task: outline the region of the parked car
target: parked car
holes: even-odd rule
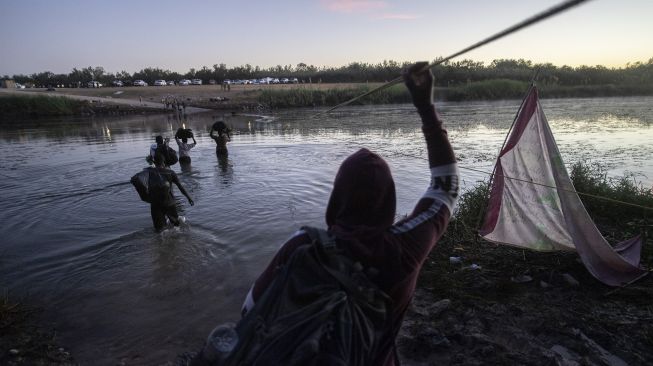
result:
[[[175,84],[175,82],[173,81],[167,81],[167,85],[170,86],[174,86]]]
[[[15,83],[15,88],[20,89],[25,89],[25,86],[19,83]]]
[[[183,79],[178,82],[178,85],[181,85],[186,86],[191,84],[191,81],[187,79]]]
[[[202,80],[200,79],[192,79],[192,80],[191,84],[194,85],[202,85]]]
[[[232,84],[232,81],[229,79],[225,79],[224,81],[223,79],[223,84]]]
[[[287,84],[291,81],[287,78],[283,78],[279,80],[281,81],[280,82],[283,84]]]
[[[102,84],[97,81],[90,81],[87,83],[87,87],[90,88],[99,88],[103,86]]]
[[[119,80],[114,80],[112,83],[112,85],[116,87],[120,87],[124,86],[123,82]]]
[[[166,86],[167,84],[168,83],[164,80],[155,80],[154,85],[155,86]]]
[[[148,86],[148,83],[144,82],[146,81],[140,80],[136,80],[133,82],[133,86]]]
[[[210,85],[214,85],[216,84],[216,80],[212,79],[210,79],[209,82]]]
[[[273,78],[270,82],[270,83],[275,84],[279,84],[280,82],[281,81],[277,78]]]
[[[299,82],[298,78],[292,78],[291,77],[290,82],[295,84],[298,83],[299,83]]]

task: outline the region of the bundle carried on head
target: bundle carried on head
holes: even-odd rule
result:
[[[227,131],[227,126],[224,121],[218,121],[213,124],[212,129],[216,131],[221,132]]]
[[[188,138],[192,138],[193,136],[192,130],[190,129],[179,128],[174,136],[178,139]]]

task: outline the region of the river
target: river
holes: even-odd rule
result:
[[[192,151],[192,168],[180,172],[179,165],[172,166],[197,204],[191,208],[177,190],[176,194],[187,222],[180,228],[154,233],[147,204],[140,201],[128,178],[146,166],[144,158],[155,135],[172,136],[181,122],[168,115],[24,122],[21,126],[0,131],[0,196],[3,209],[0,213],[0,287],[43,308],[42,323],[57,330],[59,342],[68,348],[81,365],[163,364],[182,352],[197,349],[214,325],[237,319],[246,291],[282,242],[302,225],[324,226],[323,216],[333,179],[341,160],[362,146],[376,151],[388,160],[397,185],[398,215],[408,213],[429,182],[419,120],[411,105],[349,107],[315,118],[315,109],[280,111],[266,117],[244,115],[226,116],[235,129],[227,160],[217,160],[207,131],[216,113],[191,114],[182,121],[195,131],[198,144]],[[566,164],[581,160],[602,163],[610,176],[632,173],[646,187],[653,185],[653,97],[582,99],[545,99],[541,101]],[[437,103],[460,162],[464,188],[489,177],[480,171],[489,171],[519,105],[518,100],[491,102]]]

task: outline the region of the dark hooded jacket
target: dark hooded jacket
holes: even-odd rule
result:
[[[382,353],[378,355],[376,365],[393,365],[397,362],[394,350],[394,339],[401,326],[402,319],[411,300],[422,264],[446,228],[450,217],[452,208],[458,196],[458,175],[450,145],[433,108],[422,112],[423,128],[426,138],[432,175],[431,184],[410,215],[394,224],[396,203],[394,182],[388,164],[378,155],[366,149],[361,149],[348,157],[342,164],[336,176],[333,189],[326,211],[328,230],[336,237],[339,244],[345,246],[353,257],[365,265],[379,269],[379,275],[372,280],[392,299],[391,317],[393,329],[389,330],[387,345]],[[244,305],[246,310],[259,298],[273,279],[277,268],[287,261],[295,249],[312,241],[305,232],[300,231],[283,245],[266,269],[256,281]]]

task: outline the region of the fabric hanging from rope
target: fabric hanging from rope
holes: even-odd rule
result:
[[[480,233],[483,238],[492,242],[542,251],[573,250],[577,251],[588,271],[601,282],[611,286],[617,286],[632,282],[648,272],[639,266],[643,238],[639,236],[618,244],[613,248],[602,236],[585,209],[570,179],[539,101],[537,88],[532,86],[515,121],[514,126],[497,160],[488,206]],[[557,189],[530,183],[534,182],[556,187]]]

